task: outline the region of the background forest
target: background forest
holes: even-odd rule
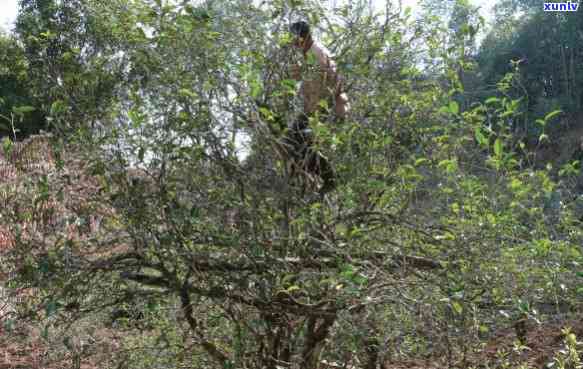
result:
[[[395,3],[356,1],[328,3],[309,0],[171,2],[159,0],[21,0],[14,33],[0,33],[0,233],[2,296],[0,307],[0,368],[345,368],[581,368],[577,337],[581,337],[583,181],[583,12],[547,13],[537,0],[503,0],[496,3],[492,27],[487,28],[477,9],[466,0],[425,1],[418,17]],[[289,24],[300,17],[313,24],[315,36],[332,51],[347,85],[353,111],[344,124],[312,120],[317,148],[330,160],[337,174],[337,189],[323,197],[317,194],[317,178],[304,173],[291,175],[289,159],[280,150],[286,122],[298,116],[297,82],[290,77],[290,67],[297,56],[290,46]]]

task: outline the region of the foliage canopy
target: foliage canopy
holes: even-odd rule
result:
[[[418,22],[391,5],[376,14],[362,1],[327,9],[316,1],[214,1],[200,5],[144,0],[108,0],[42,1],[22,0],[15,39],[1,38],[13,51],[0,51],[0,79],[7,61],[19,60],[6,79],[25,75],[26,89],[17,93],[51,124],[51,162],[39,171],[20,165],[18,178],[1,181],[0,225],[14,235],[2,269],[17,268],[17,284],[33,286],[38,294],[20,313],[42,324],[46,341],[72,336],[87,319],[107,320],[106,315],[122,316],[118,309],[138,309],[151,334],[127,339],[108,365],[135,368],[206,367],[213,368],[319,368],[324,361],[373,369],[388,361],[423,354],[444,358],[450,366],[477,348],[493,328],[526,318],[539,319],[539,306],[570,307],[581,292],[577,286],[582,240],[578,203],[568,184],[574,172],[566,167],[559,178],[551,168],[538,168],[535,155],[511,126],[524,118],[521,102],[541,96],[568,96],[574,104],[579,100],[575,79],[567,79],[556,95],[539,95],[534,83],[518,89],[532,75],[561,79],[561,71],[539,70],[543,61],[506,71],[507,55],[499,51],[507,41],[518,48],[541,38],[489,34],[477,59],[485,81],[497,82],[497,90],[487,97],[467,99],[475,51],[475,36],[480,24],[465,1],[456,2],[448,28],[429,16]],[[289,68],[295,57],[286,30],[291,18],[305,15],[316,27],[316,35],[334,51],[354,108],[346,123],[335,125],[323,118],[310,121],[318,148],[335,166],[339,184],[335,192],[322,198],[316,191],[318,179],[306,173],[291,175],[289,158],[282,155],[281,139],[287,123],[301,111]],[[575,64],[574,38],[555,48]],[[15,164],[18,157],[8,144],[1,160]],[[558,112],[540,118],[541,133]],[[552,19],[563,27],[569,27],[571,20]]]

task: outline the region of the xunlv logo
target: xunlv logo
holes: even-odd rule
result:
[[[568,11],[577,11],[578,9],[579,4],[577,3],[568,2],[564,3],[555,3],[545,2],[544,5],[544,11],[550,11],[548,12],[557,11],[563,12]]]

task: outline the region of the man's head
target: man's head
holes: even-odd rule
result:
[[[290,33],[295,36],[294,45],[298,47],[304,46],[305,41],[311,36],[310,27],[308,23],[304,21],[299,21],[294,23],[290,27]]]

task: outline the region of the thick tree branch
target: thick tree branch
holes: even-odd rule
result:
[[[201,341],[202,346],[209,354],[213,358],[222,366],[226,366],[229,361],[228,357],[224,354],[212,343],[206,340],[198,328],[198,323],[194,317],[194,313],[190,297],[190,293],[186,280],[180,291],[181,302],[185,317],[193,333],[197,335]]]

